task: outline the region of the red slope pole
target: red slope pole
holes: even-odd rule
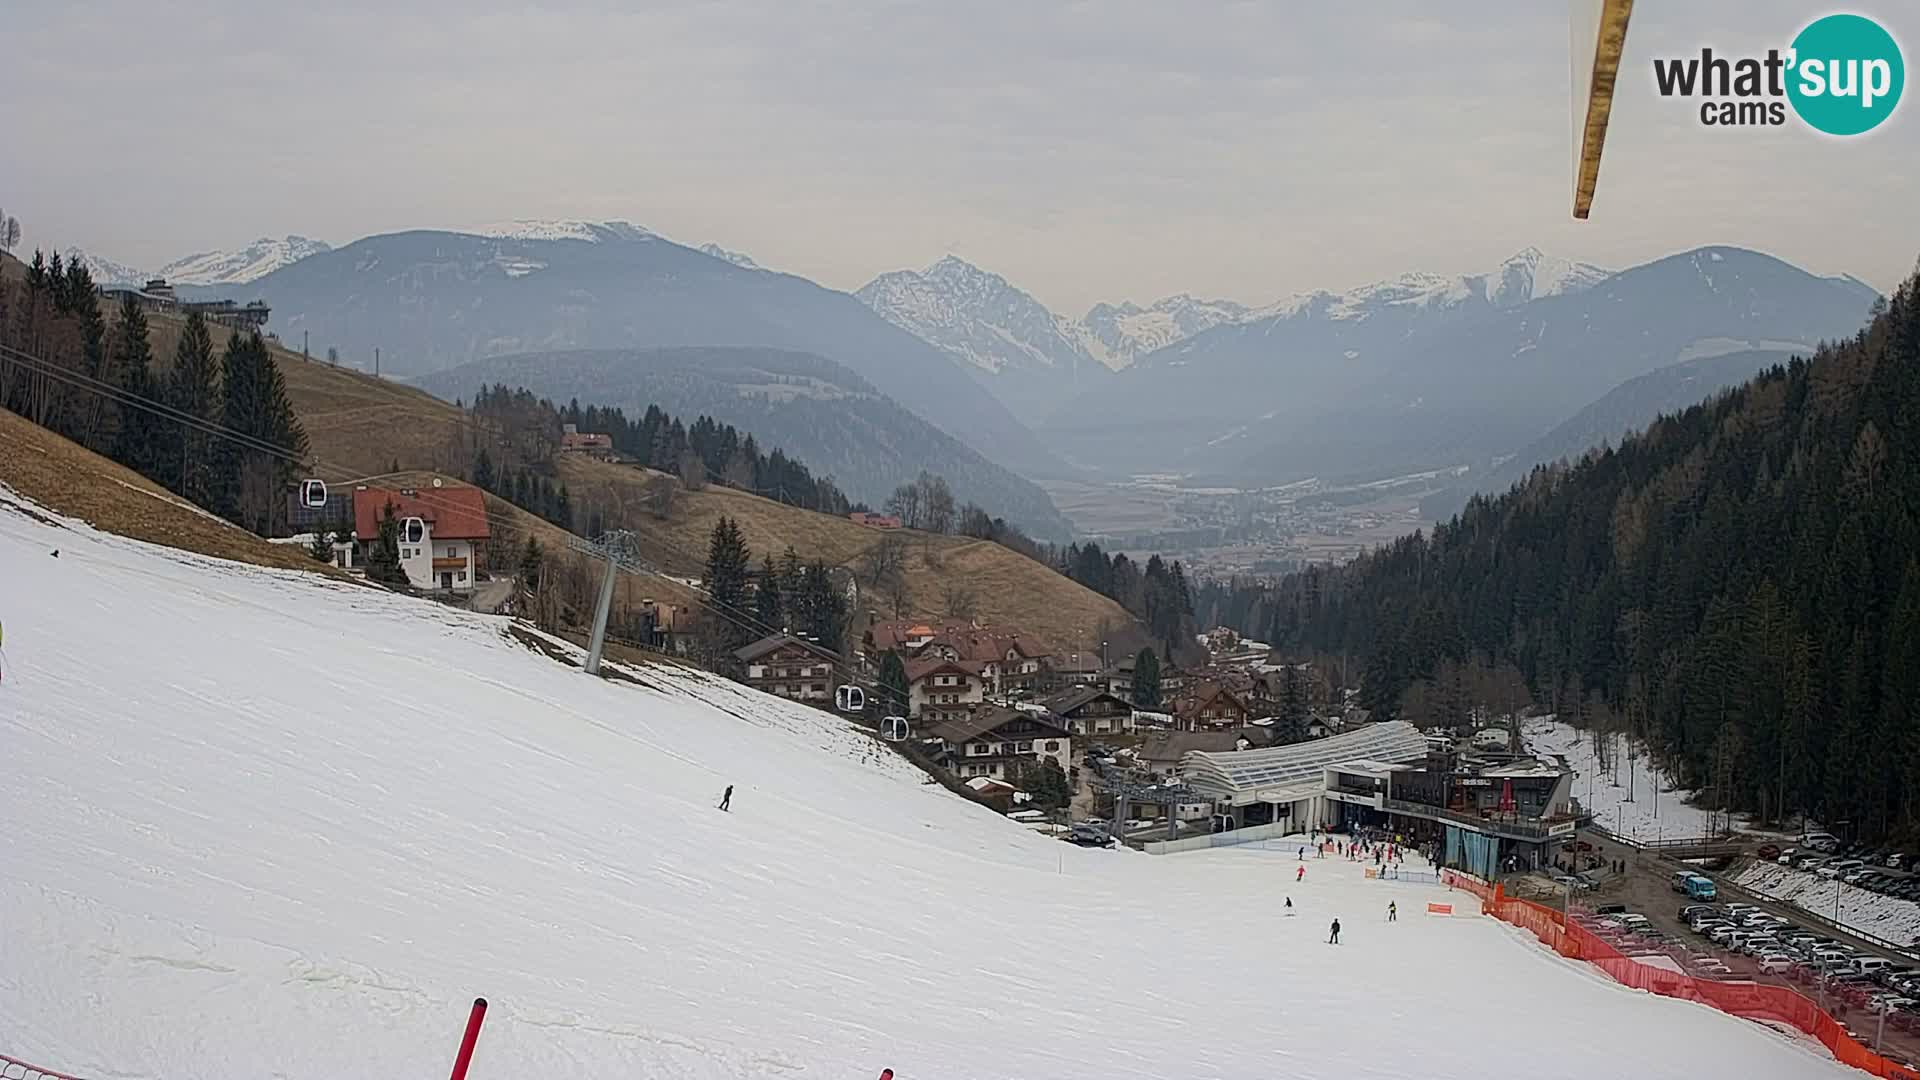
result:
[[[468,1070],[480,1029],[486,1013],[487,1003],[484,998],[476,998],[474,1002],[461,1044],[452,1071],[451,1080],[464,1080]]]

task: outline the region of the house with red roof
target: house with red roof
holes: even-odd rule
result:
[[[364,566],[368,552],[378,540],[380,524],[390,506],[399,529],[399,561],[413,587],[428,591],[466,592],[474,588],[480,553],[490,536],[483,493],[475,487],[438,487],[424,490],[381,488],[361,485],[353,493],[355,563]]]

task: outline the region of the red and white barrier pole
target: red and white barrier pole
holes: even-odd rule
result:
[[[451,1080],[465,1080],[479,1033],[487,1008],[487,1001],[483,998],[475,998],[470,1015],[451,1075]]]

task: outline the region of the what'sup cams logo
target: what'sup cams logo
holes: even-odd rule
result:
[[[1818,19],[1801,30],[1786,50],[1769,49],[1764,57],[1726,57],[1704,47],[1697,57],[1654,59],[1655,85],[1663,98],[1699,99],[1698,116],[1703,126],[1778,126],[1787,123],[1788,108],[1814,130],[1833,136],[1861,135],[1881,125],[1898,106],[1904,86],[1904,65],[1900,48],[1892,36],[1874,20],[1854,14],[1834,14]]]

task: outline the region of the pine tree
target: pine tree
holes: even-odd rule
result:
[[[108,339],[109,367],[115,387],[124,395],[137,400],[157,398],[152,374],[147,322],[144,311],[131,295],[126,295],[119,307]],[[119,406],[110,457],[144,476],[156,477],[160,451],[156,443],[160,428],[158,418],[149,408],[128,401]]]
[[[904,662],[896,650],[887,650],[882,656],[879,669],[878,685],[883,709],[887,715],[905,716],[909,708],[909,685]]]
[[[757,620],[767,632],[776,632],[787,628],[779,576],[770,551],[764,557],[760,579],[755,590],[755,615]]]
[[[803,601],[800,617],[806,634],[819,645],[836,652],[843,651],[848,619],[847,603],[844,594],[834,587],[830,573],[824,563],[816,561],[804,569],[801,590]]]
[[[494,489],[495,480],[494,469],[490,453],[486,447],[481,447],[477,454],[472,473],[472,481],[475,487],[490,491]]]
[[[1131,696],[1133,704],[1144,709],[1156,709],[1160,707],[1162,695],[1160,662],[1156,653],[1150,648],[1142,648],[1135,656],[1134,673],[1131,685]]]
[[[537,540],[530,535],[520,557],[518,570],[521,587],[530,593],[536,590],[543,566],[544,552]]]
[[[377,536],[369,547],[365,565],[366,577],[372,581],[395,586],[405,586],[410,583],[399,556],[399,523],[394,505],[387,503],[377,524]]]
[[[223,394],[222,424],[246,439],[224,438],[215,459],[213,494],[216,508],[222,515],[261,535],[275,535],[286,522],[287,492],[296,479],[296,464],[307,455],[307,438],[293,410],[281,372],[258,332],[231,337],[223,361]]]
[[[203,316],[198,311],[189,314],[175,351],[173,366],[167,377],[165,399],[172,408],[212,424],[221,414],[220,389],[212,342]],[[169,465],[164,470],[167,486],[196,505],[215,510],[212,488],[214,459],[208,432],[185,423],[167,428],[174,437],[168,447]]]
[[[733,652],[750,642],[750,632],[743,626],[747,605],[746,593],[751,554],[735,520],[722,516],[711,533],[704,585],[708,598],[705,638],[711,661],[722,671],[731,671],[736,667]]]
[[[309,547],[309,555],[318,562],[329,563],[333,562],[333,555],[331,539],[331,534],[325,527],[317,527],[314,532]]]
[[[1290,663],[1284,665],[1282,672],[1279,712],[1280,719],[1287,728],[1303,736],[1309,720],[1309,709],[1304,685],[1295,666]]]
[[[783,608],[789,621],[796,623],[800,620],[798,614],[805,602],[801,592],[803,580],[803,564],[792,545],[788,543],[782,555],[778,579],[778,587],[782,600]]]

